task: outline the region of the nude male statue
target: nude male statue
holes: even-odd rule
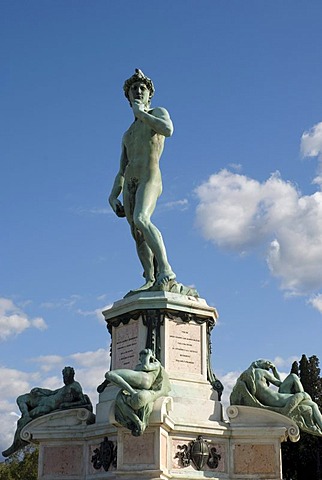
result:
[[[88,396],[83,393],[81,385],[74,380],[75,370],[71,367],[67,366],[62,370],[64,386],[55,390],[52,390],[38,387],[34,388],[28,393],[21,395],[17,398],[17,403],[22,415],[18,421],[13,443],[9,448],[2,452],[3,457],[8,457],[29,443],[25,441],[19,436],[23,427],[34,419],[54,411],[80,407],[84,407],[92,412],[92,405]]]
[[[162,191],[162,181],[159,163],[164,146],[165,137],[171,136],[173,132],[173,125],[167,110],[159,107],[150,109],[150,102],[154,92],[154,87],[152,81],[144,75],[141,70],[136,69],[135,74],[125,81],[124,88],[125,95],[129,100],[135,119],[123,137],[119,172],[115,179],[109,199],[109,203],[116,214],[121,217],[126,217],[130,225],[132,235],[135,239],[138,256],[143,267],[145,282],[141,287],[131,292],[146,290],[157,285],[163,286],[176,277],[168,261],[165,246],[160,232],[150,219],[155,208],[157,200]],[[123,192],[123,206],[118,198]]]

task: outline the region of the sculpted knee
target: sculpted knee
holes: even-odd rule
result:
[[[139,230],[144,232],[148,227],[150,223],[150,219],[149,216],[148,216],[143,213],[139,213],[139,214],[134,216],[133,220],[135,225]]]
[[[106,380],[110,381],[110,382],[114,380],[115,375],[111,372],[113,371],[110,371],[106,373],[105,376]]]

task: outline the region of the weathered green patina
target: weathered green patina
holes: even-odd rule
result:
[[[230,397],[230,401],[231,405],[242,405],[262,408],[274,411],[283,414],[291,419],[298,425],[300,429],[314,435],[322,436],[322,416],[318,406],[311,398],[309,394],[305,392],[298,376],[291,372],[282,382],[278,372],[274,364],[268,360],[261,359],[252,363],[248,369],[243,372],[237,380]],[[270,384],[275,385],[278,389],[271,388]]]
[[[173,125],[167,110],[161,107],[150,108],[150,102],[154,92],[154,87],[152,81],[144,75],[141,70],[136,69],[135,74],[124,82],[124,92],[131,106],[135,119],[123,137],[120,167],[115,179],[109,199],[109,203],[118,217],[126,217],[136,244],[137,253],[144,270],[145,283],[137,289],[131,290],[129,294],[150,289],[183,292],[184,286],[175,282],[176,276],[168,261],[166,250],[162,236],[157,227],[152,223],[151,218],[156,206],[157,200],[162,191],[162,179],[159,164],[166,137],[170,137],[173,132]],[[123,205],[118,198],[123,192]],[[197,296],[197,292],[193,288],[193,295]]]
[[[110,382],[121,388],[116,397],[115,410],[115,419],[122,425],[130,430],[134,436],[139,436],[143,434],[148,424],[155,400],[168,394],[171,388],[168,376],[161,364],[155,357],[150,349],[145,349],[140,352],[139,357],[140,361],[134,370],[128,369],[118,369],[107,372],[105,376],[106,380],[97,389],[101,393]]]
[[[81,385],[74,379],[75,372],[73,368],[68,366],[64,368],[62,372],[63,376],[64,386],[55,390],[46,389],[38,387],[34,388],[28,393],[22,395],[17,398],[17,403],[22,415],[18,421],[13,443],[8,449],[2,452],[3,457],[8,457],[27,444],[20,436],[21,429],[34,419],[52,412],[56,410],[61,410],[80,407],[84,407],[92,411],[92,405],[88,396],[83,393]]]

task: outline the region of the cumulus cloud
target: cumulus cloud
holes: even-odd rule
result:
[[[29,319],[26,313],[21,310],[17,305],[15,305],[11,299],[4,298],[0,298],[0,340],[6,340],[12,336],[21,334],[25,330],[32,327],[41,330],[48,328],[43,318],[39,317]]]
[[[282,288],[293,294],[300,294],[313,292],[322,287],[322,247],[322,192],[317,192],[309,196],[303,196],[295,185],[282,179],[277,171],[263,182],[227,170],[223,170],[212,176],[195,190],[199,200],[196,212],[196,224],[206,239],[221,247],[241,253],[263,246],[267,249],[267,262],[272,274],[280,278]]]

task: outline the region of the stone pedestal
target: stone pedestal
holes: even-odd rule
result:
[[[201,421],[201,411],[206,423],[211,416],[212,420],[222,420],[221,404],[217,401],[221,391],[216,392],[212,388],[210,382],[215,380],[210,363],[210,333],[216,322],[218,316],[215,308],[208,306],[205,300],[166,292],[147,292],[135,295],[115,303],[112,308],[103,312],[110,333],[112,337],[111,358],[111,369],[122,368],[134,368],[138,361],[140,351],[145,348],[152,349],[168,373],[172,388],[170,394],[174,402],[173,418],[183,421]],[[110,410],[108,404],[114,397],[107,388],[100,396],[99,404],[97,408],[97,422],[106,421],[106,411]]]
[[[155,403],[148,427],[142,436],[136,437],[116,422],[114,414],[115,399],[118,388],[109,384],[100,395],[96,411],[96,418],[84,409],[78,409],[55,413],[40,418],[27,425],[22,432],[23,438],[40,444],[39,480],[89,480],[100,479],[145,480],[169,479],[196,480],[209,478],[231,480],[253,479],[281,480],[280,443],[288,437],[295,441],[298,436],[298,429],[292,421],[282,415],[249,407],[229,407],[228,412],[229,422],[224,420],[220,401],[221,385],[213,373],[210,364],[210,334],[217,321],[217,312],[202,299],[164,292],[146,292],[137,294],[117,302],[109,309],[103,312],[112,339],[111,356],[111,368],[133,368],[138,362],[139,352],[146,347],[152,349],[168,373],[171,385],[169,396],[159,398]]]

